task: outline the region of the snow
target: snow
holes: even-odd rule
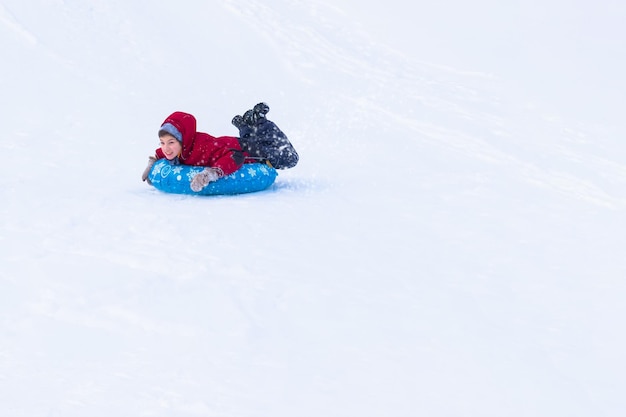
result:
[[[623,76],[626,5],[607,0],[602,7],[562,1],[506,3],[478,0],[473,8],[459,1],[407,5],[396,0],[372,7],[367,2],[293,1],[150,2],[138,0],[3,0],[0,4],[2,120],[0,194],[0,414],[10,416],[530,416],[621,416],[626,412],[625,307],[626,168]],[[302,158],[296,168],[282,172],[270,190],[247,195],[204,198],[160,193],[139,180],[148,158],[157,146],[156,130],[167,114],[178,109],[196,114],[200,129],[217,135],[237,134],[230,120],[261,100],[271,105],[270,118],[287,133]]]

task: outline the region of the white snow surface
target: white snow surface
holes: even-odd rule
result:
[[[402,2],[247,0],[154,2],[142,0],[0,0],[2,128],[0,182],[0,415],[15,417],[204,416],[482,416],[622,416],[626,414],[626,256],[626,144],[624,64],[626,10],[623,2],[546,1]],[[199,197],[161,193],[139,180],[148,158],[157,147],[157,129],[168,114],[179,109],[195,114],[199,129],[215,135],[237,135],[231,119],[262,100],[270,105],[269,117],[283,129],[301,155],[299,166],[281,173],[270,190],[241,196]]]

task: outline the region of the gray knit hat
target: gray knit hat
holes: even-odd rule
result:
[[[171,135],[177,139],[178,141],[182,143],[182,135],[181,133],[173,124],[169,123],[165,123],[160,127],[159,132],[159,136],[161,132],[165,132]]]

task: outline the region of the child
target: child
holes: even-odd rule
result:
[[[206,168],[192,179],[190,186],[193,191],[200,191],[209,183],[234,172],[245,163],[261,162],[270,164],[277,169],[292,168],[298,161],[298,155],[282,131],[272,122],[265,117],[270,108],[264,103],[259,103],[251,110],[246,111],[243,116],[234,116],[232,123],[240,130],[241,138],[228,136],[214,137],[206,133],[196,131],[196,119],[192,114],[176,112],[167,117],[159,129],[160,147],[156,151],[154,156],[149,157],[149,162],[141,177],[143,181],[149,181],[148,176],[154,163],[158,159],[166,158],[174,164],[205,166]]]

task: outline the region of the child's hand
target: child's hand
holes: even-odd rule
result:
[[[198,192],[208,185],[209,182],[215,181],[221,177],[221,172],[219,169],[207,167],[202,171],[194,176],[191,182],[190,187],[194,192]]]
[[[151,186],[151,182],[148,178],[150,172],[152,167],[156,160],[157,159],[153,156],[150,156],[149,158],[149,162],[142,175],[142,181],[147,181]]]

